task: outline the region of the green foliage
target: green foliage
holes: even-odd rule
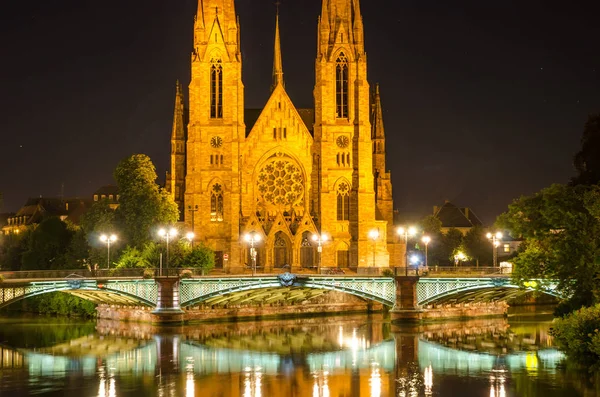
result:
[[[181,264],[181,267],[188,268],[197,268],[202,269],[204,273],[209,271],[214,268],[215,264],[215,256],[213,251],[200,243],[193,248],[189,254],[185,256]]]
[[[140,153],[129,157],[120,162],[114,173],[120,195],[118,208],[116,212],[116,216],[122,232],[124,240],[132,247],[141,248],[153,238],[152,232],[157,225],[175,223],[179,216],[177,206],[171,197],[156,184],[157,177],[154,166],[149,157]]]
[[[85,267],[89,264],[90,250],[86,235],[83,229],[79,228],[74,231],[74,232],[65,254],[65,261],[68,268],[80,268]]]
[[[134,268],[146,268],[148,264],[142,252],[136,248],[132,247],[128,247],[123,250],[118,262],[117,261],[114,267],[118,269],[127,268],[127,269]]]
[[[155,271],[151,269],[145,269],[143,274],[143,278],[146,279],[151,279],[155,277]]]
[[[384,269],[381,273],[382,276],[387,277],[394,277],[395,275],[393,270],[389,269]]]
[[[466,255],[471,258],[477,263],[482,266],[492,266],[492,257],[493,253],[492,246],[489,240],[487,239],[485,231],[481,226],[475,226],[464,236],[463,243],[463,248]]]
[[[16,271],[21,269],[22,257],[28,248],[29,238],[30,233],[28,230],[27,232],[18,234],[13,234],[2,236],[2,243],[0,246],[0,269]]]
[[[0,282],[1,284],[4,280],[4,276],[0,274]]]
[[[572,184],[595,185],[600,184],[600,113],[590,115],[585,125],[581,141],[581,150],[574,156],[574,165],[578,172],[577,177],[573,178]]]
[[[88,317],[96,317],[96,305],[91,302],[66,293],[58,292],[54,293],[49,293],[36,296],[21,301],[21,310],[27,312],[33,312],[43,314],[48,314],[65,316]]]
[[[65,269],[71,267],[66,261],[66,253],[71,242],[72,237],[74,233],[68,229],[67,224],[55,217],[51,217],[44,220],[30,233],[27,251],[22,254],[22,270],[44,270]]]
[[[449,260],[453,262],[455,254],[462,249],[463,235],[458,229],[452,228],[443,236],[442,245],[442,252],[446,257]]]
[[[81,226],[88,235],[95,234],[99,235],[103,233],[109,234],[114,232],[116,224],[116,215],[114,210],[110,207],[111,201],[107,199],[103,199],[94,203],[90,209],[85,213],[81,220]]]
[[[600,365],[600,305],[594,305],[596,306],[580,309],[563,318],[557,319],[551,332],[555,339],[556,345],[575,360],[588,365]]]
[[[419,223],[420,227],[424,234],[431,235],[436,235],[440,234],[441,236],[441,232],[442,222],[438,218],[432,215],[429,215],[421,220]]]
[[[183,278],[192,278],[192,271],[188,269],[187,269],[180,271],[180,277]]]
[[[423,230],[423,234],[427,235],[432,239],[428,246],[428,264],[430,267],[447,265],[449,261],[448,260],[449,254],[447,254],[444,243],[444,236],[441,231],[441,221],[437,218],[430,215],[419,222],[420,229]]]
[[[520,236],[525,239],[518,254],[514,259],[513,277],[518,281],[524,279],[545,278],[559,280],[558,289],[567,296],[571,296],[571,302],[564,304],[572,309],[576,309],[582,306],[589,306],[599,301],[598,278],[600,271],[600,223],[596,212],[600,204],[597,188],[581,185],[575,186],[553,185],[530,197],[522,197],[511,204],[508,211],[500,216],[496,222],[499,227],[509,230],[512,236]]]

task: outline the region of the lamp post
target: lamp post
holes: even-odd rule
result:
[[[168,274],[169,262],[169,246],[170,240],[178,234],[177,229],[173,228],[172,228],[168,230],[164,229],[160,229],[158,232],[158,235],[166,240],[166,258],[167,278],[169,274],[169,272]],[[160,271],[162,277],[162,267]]]
[[[191,246],[192,250],[194,246],[194,242],[195,236],[194,232],[189,232],[187,233],[186,234],[186,239],[190,242]]]
[[[109,235],[111,236],[105,235],[104,234],[100,236],[100,241],[104,242],[107,246],[107,269],[110,269],[110,247],[111,243],[113,243],[117,240],[117,236],[114,234]]]
[[[255,244],[261,241],[261,235],[255,232],[249,232],[251,233],[246,233],[244,236],[244,240],[248,243],[250,244],[250,252],[252,263],[252,275],[254,278],[256,271],[256,260],[257,254],[255,246]]]
[[[372,266],[375,267],[376,263],[376,244],[378,237],[379,239],[380,234],[378,229],[371,229],[368,234],[369,238],[374,241],[373,242],[373,261]]]
[[[422,241],[425,245],[425,268],[428,269],[428,244],[430,243],[431,239],[431,237],[427,235],[426,235],[422,237]]]
[[[500,242],[503,236],[501,232],[497,232],[493,234],[491,233],[487,233],[486,237],[492,242],[493,250],[493,268],[497,267],[497,248],[500,244]]]
[[[411,236],[411,237],[415,235],[417,231],[415,227],[409,227],[407,228],[403,227],[399,227],[397,230],[397,234],[402,237],[404,237],[405,247],[406,247],[405,252],[405,276],[408,276],[408,237]]]
[[[328,235],[323,233],[324,234],[313,234],[312,237],[313,241],[317,242],[318,259],[317,274],[320,274],[321,265],[322,261],[322,244],[328,241]]]

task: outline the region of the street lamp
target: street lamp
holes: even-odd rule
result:
[[[320,274],[321,265],[322,257],[322,244],[328,241],[328,235],[324,233],[320,235],[318,234],[313,234],[312,237],[313,241],[317,242],[318,246],[317,245],[318,257],[318,261],[317,274]]]
[[[380,234],[378,229],[371,229],[368,234],[369,238],[374,241],[373,242],[373,261],[372,266],[375,267],[376,263],[376,244],[378,237],[379,239]]]
[[[431,241],[431,237],[427,235],[426,235],[422,237],[422,241],[425,245],[425,269],[429,269],[428,268],[428,245]],[[426,271],[428,270],[424,270]]]
[[[491,233],[487,233],[486,237],[492,242],[493,250],[493,268],[497,267],[497,248],[500,244],[500,242],[503,236],[501,232],[497,232],[493,234]]]
[[[400,237],[404,237],[405,247],[406,245],[405,254],[405,275],[408,276],[408,237],[410,236],[414,236],[417,232],[416,228],[414,227],[410,227],[406,228],[402,227],[397,228],[397,233]]]
[[[111,234],[110,236],[104,234],[100,236],[100,241],[104,242],[107,246],[107,269],[110,269],[110,247],[111,243],[113,243],[117,240],[117,236],[115,234]]]
[[[190,242],[191,246],[192,250],[193,249],[195,236],[194,232],[189,232],[187,233],[186,234],[186,239]]]
[[[261,235],[255,232],[249,232],[251,233],[246,233],[244,236],[244,240],[250,244],[250,252],[252,263],[252,275],[254,278],[256,271],[256,261],[257,253],[255,248],[255,244],[261,241]]]
[[[158,232],[158,235],[166,240],[166,260],[167,276],[168,278],[169,258],[169,244],[170,240],[178,234],[177,229],[173,228],[172,228],[168,230],[164,229],[160,229]],[[162,275],[162,265],[160,271],[161,277]]]

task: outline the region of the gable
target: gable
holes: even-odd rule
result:
[[[303,111],[304,119],[300,114],[293,104],[282,85],[278,85],[273,91],[269,99],[257,118],[252,124],[252,117],[256,115],[257,111],[253,109],[245,111],[245,117],[248,116],[247,130],[248,129],[247,137],[261,140],[261,136],[272,139],[274,135],[281,137],[285,137],[285,140],[291,141],[295,139],[313,141],[313,137],[306,123],[314,123],[311,118],[314,120],[314,110]]]

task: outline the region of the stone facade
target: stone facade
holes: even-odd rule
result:
[[[276,24],[272,94],[262,110],[245,109],[239,24],[233,0],[200,0],[194,30],[195,43],[192,55],[192,77],[189,87],[189,113],[184,114],[182,89],[178,86],[172,140],[172,159],[166,185],[179,205],[187,228],[194,231],[198,239],[217,252],[217,264],[226,268],[251,264],[250,248],[243,238],[245,233],[255,232],[262,238],[257,247],[257,266],[266,270],[288,265],[293,268],[318,266],[319,254],[312,235],[328,235],[329,241],[323,245],[321,259],[322,267],[346,267],[357,268],[399,266],[405,247],[396,246],[392,232],[393,210],[391,178],[385,163],[385,140],[379,90],[372,91],[367,80],[367,62],[359,0],[324,0],[318,26],[318,41],[315,72],[314,109],[296,109],[285,89],[278,19]],[[376,239],[368,237],[374,228],[379,232]]]

